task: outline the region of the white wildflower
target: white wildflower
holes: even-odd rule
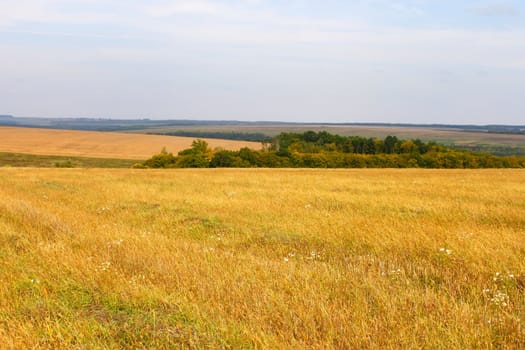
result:
[[[107,243],[107,247],[110,248],[114,246],[120,246],[124,241],[125,240],[121,238],[116,240],[115,240]]]
[[[98,271],[103,271],[101,272],[107,271],[109,270],[111,263],[108,261],[101,263],[99,267],[95,269]]]
[[[139,282],[141,282],[145,280],[145,276],[143,274],[139,274],[132,277],[128,282],[128,283],[132,285],[136,285]]]
[[[452,250],[450,249],[448,249],[444,247],[440,247],[439,250],[439,252],[444,253],[447,255],[451,255],[452,254]]]
[[[321,255],[317,252],[316,251],[312,251],[308,257],[307,256],[307,260],[317,260],[321,259]]]
[[[506,293],[501,291],[497,291],[490,300],[493,304],[498,306],[507,307],[509,302],[509,297]]]

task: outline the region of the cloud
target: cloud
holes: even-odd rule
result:
[[[470,11],[472,13],[479,16],[491,17],[496,16],[515,16],[520,14],[520,9],[511,5],[501,4],[488,4],[490,5],[479,6],[471,8]]]
[[[188,1],[184,2],[180,2],[171,4],[163,5],[157,5],[149,7],[148,12],[151,16],[156,17],[169,17],[174,15],[183,14],[200,14],[198,15],[206,14],[204,15],[217,14],[221,10],[219,6],[215,4],[210,2],[196,1]]]
[[[58,23],[81,23],[108,22],[117,18],[116,14],[109,12],[106,13],[98,12],[80,11],[84,6],[89,5],[98,4],[97,0],[79,0],[71,2],[67,2],[62,0],[43,0],[39,1],[33,0],[4,0],[0,2],[0,25],[14,25],[21,22]],[[78,11],[64,11],[61,6],[74,4]]]

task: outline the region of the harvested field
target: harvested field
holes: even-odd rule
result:
[[[56,155],[103,158],[146,159],[157,153],[164,147],[170,152],[176,153],[181,150],[189,148],[194,138],[152,135],[106,132],[78,131],[46,129],[9,127],[0,127],[0,152],[24,153],[42,155]],[[261,143],[227,140],[205,139],[212,148],[218,147],[230,150],[237,150],[243,147],[257,149],[261,148]]]

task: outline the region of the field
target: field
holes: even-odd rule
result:
[[[1,168],[0,175],[0,343],[4,349],[44,348],[55,349],[183,348],[404,349],[525,348],[525,172],[518,170],[231,170],[124,170]]]
[[[376,137],[383,139],[389,135],[396,136],[402,139],[420,139],[426,142],[433,141],[449,146],[492,153],[500,155],[525,155],[525,134],[506,134],[466,131],[459,129],[448,128],[381,126],[360,126],[354,125],[350,126],[340,125],[335,126],[305,125],[292,126],[288,125],[260,125],[252,126],[208,125],[204,126],[195,125],[193,126],[160,127],[144,129],[141,132],[154,133],[160,133],[178,131],[194,132],[198,131],[219,132],[232,133],[230,132],[259,133],[274,136],[282,132],[304,132],[309,130],[318,131],[326,130],[330,133],[346,136]],[[140,132],[135,130],[130,132]]]
[[[8,127],[0,127],[0,152],[23,153],[38,155],[52,155],[99,158],[127,159],[144,160],[161,151],[163,147],[175,154],[179,151],[190,147],[194,138],[121,133],[85,131]],[[212,148],[219,147],[230,150],[237,150],[244,147],[259,149],[262,144],[255,142],[246,142],[211,139],[207,141]]]

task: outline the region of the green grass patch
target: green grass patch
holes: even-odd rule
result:
[[[0,152],[0,167],[21,167],[66,168],[129,168],[139,161],[135,160],[119,159],[95,158],[62,156],[46,155],[38,155],[15,153],[8,153]]]

